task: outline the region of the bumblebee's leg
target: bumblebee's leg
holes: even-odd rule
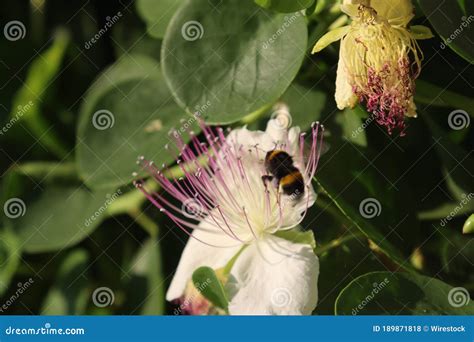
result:
[[[265,187],[267,186],[267,182],[270,182],[275,178],[271,175],[264,175],[260,178],[262,178],[262,182],[264,183]]]

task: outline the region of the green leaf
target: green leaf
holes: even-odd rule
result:
[[[410,273],[372,272],[361,276],[352,281],[338,296],[335,307],[335,311],[337,315],[439,315],[474,315],[474,303],[469,303],[469,295],[466,289],[455,288],[437,279]]]
[[[466,221],[463,227],[463,234],[469,234],[474,233],[474,214],[471,214],[471,215]]]
[[[413,247],[406,239],[416,240],[416,236],[419,226],[413,213],[409,208],[406,197],[392,187],[392,183],[389,178],[381,177],[381,173],[386,171],[382,165],[372,165],[379,153],[369,148],[364,148],[347,141],[343,141],[336,137],[329,137],[324,141],[327,145],[331,146],[329,152],[322,157],[315,178],[320,195],[328,198],[348,221],[344,226],[353,234],[360,232],[378,246],[381,252],[388,256],[394,262],[406,269],[412,269],[408,261]],[[387,172],[386,176],[392,177]],[[388,164],[387,169],[392,168]],[[393,234],[396,228],[397,234]]]
[[[369,272],[380,271],[384,271],[385,267],[380,261],[375,254],[368,251],[367,240],[359,235],[352,235],[346,231],[344,236],[324,245],[319,245],[316,250],[320,263],[320,274],[325,275],[318,278],[318,293],[319,299],[315,314],[320,315],[334,315],[335,302],[338,295],[350,280]],[[333,230],[334,226],[329,229]]]
[[[383,253],[388,255],[394,261],[401,266],[405,268],[410,268],[407,260],[395,246],[388,240],[386,238],[368,219],[364,219],[356,209],[342,198],[342,196],[337,197],[334,195],[339,193],[322,177],[318,177],[317,182],[321,189],[334,203],[345,217],[368,238],[372,240],[380,248]]]
[[[41,313],[43,315],[79,315],[84,314],[89,300],[88,281],[86,277],[86,272],[89,266],[89,256],[85,250],[75,250],[66,256],[59,268],[54,284],[48,293],[43,303]]]
[[[439,35],[443,38],[445,44],[442,44],[448,46],[458,54],[472,64],[474,61],[474,46],[472,43],[474,40],[474,33],[469,24],[467,16],[464,12],[459,3],[455,3],[454,1],[434,0],[418,0],[422,10]]]
[[[292,118],[292,125],[300,127],[303,132],[310,129],[312,123],[321,119],[322,112],[325,106],[327,98],[326,94],[320,91],[310,89],[296,84],[292,84],[281,98],[282,101],[288,105]]]
[[[423,117],[430,127],[434,141],[436,150],[443,163],[447,176],[449,188],[453,194],[461,201],[462,195],[467,196],[474,187],[474,180],[471,172],[474,170],[474,160],[470,157],[470,153],[464,151],[462,147],[454,143],[450,138],[428,115],[424,115]]]
[[[194,285],[199,292],[215,306],[223,309],[227,311],[228,309],[228,300],[224,288],[222,284],[218,278],[215,272],[212,268],[204,266],[199,268],[194,271],[192,278]]]
[[[161,253],[160,242],[149,238],[141,247],[130,265],[130,269],[127,273],[131,274],[131,279],[128,285],[128,295],[126,307],[134,309],[131,314],[152,315],[163,315],[165,303],[164,300],[164,282],[162,274]]]
[[[50,86],[58,76],[63,59],[70,40],[69,35],[63,31],[58,31],[51,46],[31,63],[24,85],[15,96],[12,105],[11,118],[18,120],[23,120],[34,135],[44,146],[58,157],[63,158],[68,154],[69,150],[65,148],[58,137],[51,128],[51,124],[45,121],[42,112],[43,103]]]
[[[429,105],[429,106],[450,107],[464,110],[474,117],[474,113],[471,108],[474,108],[474,99],[464,96],[437,86],[428,82],[421,80],[417,80],[416,85],[416,90],[415,98],[417,102]]]
[[[285,91],[292,82],[298,71],[304,57],[307,43],[307,29],[303,15],[299,12],[291,15],[270,13],[259,7],[251,0],[188,0],[177,12],[170,24],[163,42],[162,57],[163,71],[169,86],[178,103],[190,113],[199,109],[205,120],[211,123],[232,123],[276,101]]]
[[[284,0],[255,0],[255,3],[264,8],[284,13],[289,13],[298,11],[306,9],[310,7],[316,0],[290,0],[292,1]]]
[[[23,244],[24,251],[30,253],[40,253],[61,250],[78,243],[95,230],[103,219],[108,203],[117,195],[107,196],[105,192],[91,192],[82,186],[69,186],[65,187],[51,186],[44,189],[36,200],[26,202],[24,215],[10,220]]]
[[[279,237],[292,242],[299,244],[305,244],[310,245],[314,250],[316,247],[316,243],[313,231],[309,230],[305,231],[299,226],[299,227],[289,230],[279,231],[275,233],[275,236]]]
[[[147,31],[150,36],[157,38],[163,38],[165,35],[166,29],[176,11],[183,2],[183,0],[137,0],[136,5],[137,12],[147,25]]]
[[[421,220],[436,220],[446,218],[447,216],[456,217],[470,213],[474,211],[474,201],[471,201],[462,207],[459,202],[455,203],[448,203],[442,204],[435,208],[429,210],[423,211],[418,213],[418,218]]]
[[[112,37],[115,53],[118,60],[129,55],[145,55],[159,61],[161,52],[161,40],[154,38],[150,35],[143,35],[147,28],[147,25],[141,21],[139,17],[131,15],[133,16],[124,16],[113,26]]]
[[[19,239],[8,229],[3,229],[0,233],[0,295],[3,295],[8,288],[9,284],[15,273],[19,265],[21,258],[21,244]]]
[[[449,276],[449,279],[455,279],[463,282],[467,284],[474,282],[474,272],[472,272],[474,263],[474,237],[460,234],[460,232],[458,231],[447,230],[442,233],[440,253],[442,265],[441,270]]]
[[[78,181],[76,166],[74,162],[63,162],[59,163],[55,162],[39,161],[37,162],[28,162],[21,164],[13,166],[11,169],[12,172],[29,177],[32,179],[38,180],[42,183],[50,181],[53,182],[62,179],[70,181]]]
[[[175,103],[162,77],[159,66],[155,61],[147,57],[134,55],[122,59],[110,68],[94,82],[85,98],[84,104],[81,110],[78,134],[77,155],[79,174],[87,185],[96,189],[115,188],[131,182],[133,172],[139,169],[136,163],[138,156],[143,155],[160,166],[172,162],[176,154],[172,148],[166,149],[167,144],[173,144],[173,140],[168,134],[172,128],[181,129],[195,125],[197,119],[186,115]],[[100,119],[104,120],[101,124]]]

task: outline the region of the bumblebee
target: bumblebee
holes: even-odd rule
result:
[[[276,150],[269,151],[266,155],[264,164],[268,175],[262,176],[262,179],[266,185],[266,181],[275,181],[277,187],[281,189],[284,194],[299,199],[304,193],[305,185],[303,176],[297,167],[294,166],[293,158],[285,151],[274,149]]]

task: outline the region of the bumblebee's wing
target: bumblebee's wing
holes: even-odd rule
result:
[[[330,150],[331,146],[325,139],[323,139],[320,145],[317,147],[320,154],[320,156],[322,156],[328,152]],[[308,160],[310,152],[311,152],[311,146],[309,142],[307,142],[304,147],[303,154],[305,162]]]

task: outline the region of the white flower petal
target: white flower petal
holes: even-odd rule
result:
[[[238,241],[234,240],[211,224],[206,221],[202,221],[199,225],[200,229],[194,230],[192,235],[196,238],[190,237],[184,249],[177,269],[166,295],[166,300],[171,301],[182,296],[187,284],[191,279],[193,272],[198,268],[202,266],[208,266],[214,269],[224,267],[231,258],[240,250],[241,246]],[[224,248],[213,247],[204,243],[212,244],[219,246],[229,246]]]
[[[344,55],[347,54],[347,46],[350,42],[346,40],[348,38],[344,38],[341,43],[339,58],[336,81],[336,86],[335,97],[338,109],[342,110],[348,107],[353,108],[357,104],[358,100],[357,96],[353,92],[352,87],[350,83],[350,75],[345,64],[344,59]]]
[[[269,235],[247,247],[238,258],[231,271],[231,275],[227,286],[231,293],[229,307],[230,315],[310,315],[316,306],[318,297],[317,284],[319,272],[319,262],[310,245],[298,244],[273,236]]]

